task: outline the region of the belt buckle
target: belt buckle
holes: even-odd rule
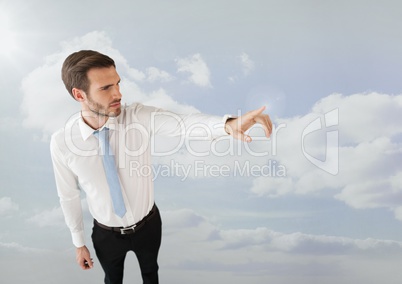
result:
[[[122,235],[129,234],[133,234],[135,231],[136,224],[133,225],[129,227],[122,228],[121,227],[120,232]]]

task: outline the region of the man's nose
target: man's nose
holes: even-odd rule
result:
[[[122,96],[122,94],[121,94],[119,86],[116,86],[114,89],[113,94],[112,94],[114,99],[120,99]]]

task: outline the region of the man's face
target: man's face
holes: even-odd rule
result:
[[[89,110],[99,115],[104,116],[118,116],[121,112],[121,105],[120,101],[122,96],[119,89],[120,78],[115,68],[112,66],[108,68],[94,68],[89,70],[87,74],[90,84],[88,92],[86,98],[86,104]]]

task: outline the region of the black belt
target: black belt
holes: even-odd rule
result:
[[[133,225],[126,227],[109,227],[100,223],[95,219],[94,218],[94,223],[101,228],[111,231],[117,232],[124,235],[125,234],[132,234],[139,230],[141,227],[145,225],[145,223],[153,217],[156,210],[156,205],[154,205],[149,213],[141,220]]]

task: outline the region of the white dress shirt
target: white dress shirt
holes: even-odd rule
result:
[[[86,124],[81,115],[77,115],[68,121],[64,127],[52,135],[50,147],[58,194],[66,223],[71,232],[73,243],[77,248],[85,245],[85,238],[80,194],[81,190],[85,191],[90,213],[99,222],[110,227],[124,227],[129,226],[139,221],[148,214],[154,203],[153,174],[139,175],[130,170],[130,165],[151,167],[151,137],[155,134],[185,137],[187,129],[191,126],[191,136],[205,137],[207,130],[210,140],[227,134],[223,128],[228,116],[220,117],[202,114],[180,115],[160,109],[136,103],[122,108],[121,114],[114,118],[110,117],[104,126],[110,128],[110,146],[115,155],[124,201],[127,211],[122,219],[113,213],[113,207],[103,165],[99,141],[93,134],[95,130]],[[196,122],[200,127],[193,127]]]

